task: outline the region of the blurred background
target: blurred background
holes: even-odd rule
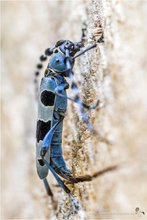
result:
[[[145,218],[147,214],[147,103],[147,66],[146,59],[147,31],[146,27],[147,15],[147,2],[142,0],[138,1],[100,0],[72,0],[14,1],[1,1],[1,35],[2,65],[1,89],[2,149],[1,153],[2,183],[2,219],[98,219],[111,218],[124,219]],[[90,175],[93,179],[89,182],[83,182],[71,187],[73,196],[81,202],[82,208],[78,214],[73,214],[71,205],[65,194],[57,185],[53,177],[49,174],[49,181],[55,194],[55,202],[47,197],[42,183],[37,176],[35,164],[35,136],[37,113],[37,103],[35,99],[34,73],[40,56],[46,48],[54,45],[58,40],[65,39],[78,42],[81,38],[81,30],[83,22],[87,22],[87,30],[86,45],[94,41],[101,26],[105,37],[105,43],[100,45],[77,60],[74,68],[76,80],[79,86],[81,98],[91,104],[100,98],[102,109],[91,112],[90,117],[94,126],[99,132],[101,137],[107,138],[108,142],[90,134],[78,117],[75,105],[69,103],[67,116],[64,123],[63,144],[65,159],[76,177]],[[108,169],[114,166],[118,167],[111,172],[104,172],[99,176],[99,171]],[[68,93],[71,95],[71,89]],[[140,209],[136,212],[136,208]]]

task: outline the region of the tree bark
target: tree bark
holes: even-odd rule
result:
[[[2,2],[2,44],[3,48],[2,63],[3,70],[2,85],[2,120],[3,124],[2,143],[3,147],[2,154],[2,219],[102,219],[106,218],[129,219],[147,215],[146,197],[147,168],[146,151],[147,138],[146,134],[147,126],[147,77],[145,73],[147,69],[145,44],[147,44],[147,32],[146,27],[147,11],[147,2],[142,0],[138,1],[100,0],[75,0],[70,1],[11,1]],[[59,187],[50,173],[48,179],[54,194],[54,201],[47,197],[35,170],[35,136],[36,114],[37,105],[34,99],[33,73],[37,59],[45,49],[61,39],[67,39],[80,42],[82,23],[86,21],[87,27],[85,46],[95,43],[101,30],[104,35],[104,42],[77,59],[74,67],[75,79],[78,85],[81,99],[88,105],[93,104],[100,100],[99,108],[88,113],[89,119],[99,135],[94,135],[87,130],[79,115],[75,104],[69,102],[67,115],[64,121],[63,142],[64,157],[79,183],[73,185],[66,181],[64,182],[71,190],[73,197],[80,203],[80,210],[75,214],[68,197]],[[73,96],[70,88],[67,95]]]

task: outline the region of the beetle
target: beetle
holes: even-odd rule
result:
[[[81,114],[83,121],[86,123],[87,127],[90,131],[94,131],[94,130],[89,121],[86,113],[85,108],[89,110],[94,109],[99,105],[99,100],[95,105],[89,106],[82,102],[79,97],[78,88],[74,80],[74,73],[72,69],[74,65],[75,59],[83,54],[87,51],[97,46],[97,43],[103,42],[103,35],[96,44],[94,44],[81,51],[80,51],[84,46],[82,41],[74,43],[69,40],[61,40],[56,43],[54,47],[45,49],[45,54],[40,57],[41,62],[47,60],[47,56],[51,56],[50,57],[49,61],[40,85],[38,100],[38,116],[36,134],[37,143],[36,144],[36,162],[37,172],[39,177],[43,182],[48,195],[53,197],[53,194],[48,183],[47,178],[49,169],[53,175],[60,186],[68,195],[74,207],[77,208],[76,203],[70,192],[70,189],[65,185],[63,181],[59,176],[73,183],[78,183],[77,179],[73,176],[72,172],[67,168],[66,164],[62,155],[62,134],[63,122],[65,115],[67,107],[67,101],[68,99],[76,103]],[[69,87],[69,85],[65,78],[68,77],[71,81],[71,87],[73,91],[75,96],[74,98],[68,97],[66,91]],[[42,64],[40,62],[37,66],[38,70],[42,68]],[[35,75],[38,76],[39,72],[37,71]]]

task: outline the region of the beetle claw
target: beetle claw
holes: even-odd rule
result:
[[[71,171],[66,167],[65,162],[63,162],[62,166],[56,163],[55,164],[55,160],[54,162],[52,157],[51,159],[51,164],[54,169],[58,175],[59,175],[65,179],[71,182],[76,183],[77,183],[77,182],[76,178],[74,178]]]

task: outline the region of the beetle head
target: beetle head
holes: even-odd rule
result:
[[[70,53],[71,56],[74,56],[79,50],[80,52],[80,48],[84,46],[83,45],[81,42],[72,43],[74,42],[67,40],[61,40],[57,42],[55,46],[57,47],[61,47],[60,48],[62,51],[63,52],[65,53],[65,50],[68,49]]]

